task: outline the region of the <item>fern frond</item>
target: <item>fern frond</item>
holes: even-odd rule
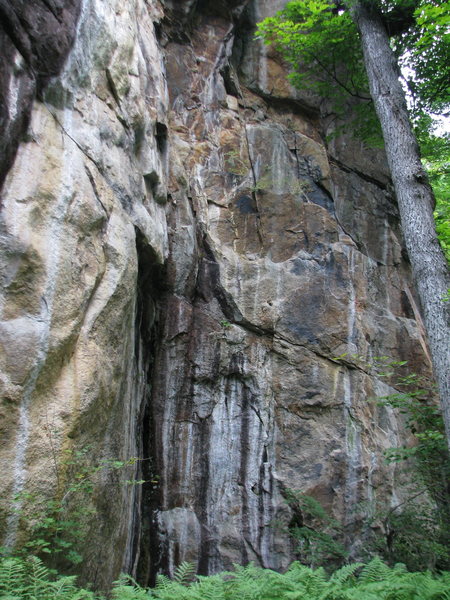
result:
[[[258,600],[262,597],[261,592],[261,588],[264,584],[261,578],[264,570],[255,566],[252,562],[244,566],[233,564],[233,571],[221,574],[224,578],[224,590],[226,599],[234,600],[234,598],[239,598],[239,600]]]
[[[376,581],[368,583],[361,591],[372,594],[378,598],[384,598],[387,600],[415,600],[422,597],[417,595],[417,591],[415,586],[406,580],[395,580],[391,579],[384,581]]]
[[[259,570],[252,561],[244,566],[233,563],[233,567],[234,571],[233,572],[237,580],[244,580],[249,581],[258,578],[259,574]]]
[[[409,574],[410,581],[417,591],[418,596],[427,600],[450,600],[450,586],[447,582],[443,581],[443,578],[435,579],[431,573],[425,572],[427,573],[415,573]]]
[[[407,569],[406,565],[403,563],[396,563],[392,569],[393,572],[398,573],[404,573],[408,572]]]
[[[75,583],[75,577],[59,577],[55,579],[53,575],[40,559],[32,556],[27,558],[13,557],[4,558],[0,560],[0,600],[100,600],[100,596],[96,596],[91,592],[77,587]]]
[[[59,577],[55,582],[51,582],[50,586],[52,597],[56,598],[59,600],[94,600],[94,595],[92,592],[78,588],[75,583],[76,579],[76,576]]]
[[[282,574],[269,569],[261,569],[263,575],[261,578],[259,589],[262,598],[269,600],[277,600],[281,598],[285,598],[287,593],[296,591],[297,586]]]
[[[81,589],[66,597],[57,595],[54,599],[63,600],[102,600],[103,597],[97,596],[93,593],[89,591]]]
[[[341,584],[345,582],[354,575],[356,571],[362,567],[364,567],[364,563],[351,563],[353,564],[345,565],[338,570],[333,573],[329,581],[336,584]]]
[[[365,589],[353,588],[343,590],[336,590],[330,595],[324,595],[323,598],[327,600],[382,600],[380,599],[386,600],[385,595],[381,596],[377,593],[373,593]],[[389,600],[399,600],[401,599],[393,598]],[[322,599],[322,595],[320,598]]]
[[[228,596],[225,595],[226,591],[226,587],[223,574],[218,575],[204,576],[197,575],[198,583],[198,587],[202,600],[228,600]]]
[[[198,590],[198,584],[195,582],[189,585],[185,585],[174,581],[169,581],[169,583],[166,581],[160,586],[148,592],[150,598],[157,598],[161,600],[202,600]]]
[[[28,560],[29,592],[28,592],[31,597],[42,598],[50,597],[52,588],[51,575],[49,569],[44,565],[40,559],[32,555]]]
[[[0,567],[0,592],[2,596],[8,594],[20,594],[20,590],[26,579],[26,570],[24,562],[14,557],[1,558]]]
[[[294,582],[299,582],[304,579],[306,574],[310,572],[309,568],[297,561],[293,561],[284,575]]]
[[[186,585],[193,581],[195,577],[196,569],[196,565],[189,562],[183,561],[176,569],[173,577],[173,581],[182,585]]]
[[[284,598],[286,598],[286,600],[303,600],[307,597],[306,595],[306,591],[303,587],[300,589],[298,589],[294,591],[290,591],[286,592]]]
[[[365,566],[359,576],[359,580],[360,584],[363,584],[376,581],[382,581],[390,578],[391,570],[379,557],[375,557]]]
[[[149,592],[138,586],[136,587],[132,585],[121,584],[116,586],[113,590],[112,595],[113,600],[148,600],[151,596]]]
[[[168,576],[162,574],[158,574],[156,577],[156,587],[155,585],[156,590],[166,590],[172,583],[172,582]]]

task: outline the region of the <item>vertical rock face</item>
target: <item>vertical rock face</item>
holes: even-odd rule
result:
[[[0,103],[2,114],[0,121],[0,154],[2,158],[0,169],[0,186],[14,157],[21,135],[25,133],[29,118],[31,104],[35,93],[41,94],[50,78],[59,74],[74,40],[81,0],[57,0],[29,2],[25,0],[1,0],[0,5],[0,50],[3,61],[0,67]]]
[[[396,444],[401,433],[395,414],[368,401],[387,388],[366,365],[381,355],[408,360],[414,370],[426,369],[426,351],[383,155],[344,135],[326,144],[320,99],[291,89],[279,59],[253,40],[254,23],[278,8],[269,0],[205,2],[141,0],[83,0],[74,43],[61,74],[52,78],[32,109],[26,140],[22,141],[3,188],[1,223],[2,262],[1,381],[2,388],[3,536],[11,546],[23,535],[19,518],[9,511],[13,496],[19,494],[22,512],[31,511],[23,491],[50,498],[65,475],[60,465],[65,451],[84,448],[92,466],[111,459],[139,458],[137,476],[147,481],[143,486],[122,485],[130,472],[97,471],[94,493],[87,500],[96,515],[84,524],[87,534],[83,568],[86,577],[101,587],[125,568],[147,583],[159,569],[169,571],[183,560],[196,561],[200,572],[209,573],[249,559],[267,567],[282,568],[296,555],[286,529],[296,514],[284,501],[291,487],[313,495],[345,526],[347,546],[356,557],[368,529],[363,518],[377,506],[389,504],[395,493],[395,473],[383,463],[382,450]],[[11,107],[15,90],[3,87],[1,92]],[[66,2],[73,24],[78,11]]]
[[[7,514],[13,497],[26,491],[35,494],[37,505],[55,492],[63,494],[67,467],[62,459],[73,449],[82,450],[90,463],[72,467],[91,469],[110,459],[121,460],[140,455],[154,317],[153,305],[158,295],[159,273],[168,254],[165,196],[168,163],[166,142],[168,105],[162,59],[155,36],[153,20],[160,17],[156,7],[148,7],[142,2],[84,1],[79,19],[76,40],[61,76],[49,82],[42,100],[34,103],[26,142],[21,144],[4,186],[1,224],[3,297],[1,332],[3,508],[4,537],[10,546],[20,539],[20,523],[16,514]],[[98,473],[96,493],[85,499],[86,505],[98,515],[85,532],[84,568],[88,576],[101,586],[130,564],[134,542],[133,511],[141,490],[122,484],[131,473],[116,474],[103,469]],[[27,515],[32,503],[21,497],[20,508]]]

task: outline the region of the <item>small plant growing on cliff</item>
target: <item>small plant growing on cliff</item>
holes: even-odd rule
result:
[[[381,515],[385,530],[385,536],[377,540],[376,546],[390,563],[398,561],[404,562],[411,569],[431,568],[429,569],[450,569],[450,458],[447,446],[442,416],[434,398],[435,392],[422,377],[412,373],[398,377],[396,384],[397,392],[377,399],[378,405],[396,408],[406,421],[406,426],[415,440],[415,444],[388,449],[385,454],[388,462],[405,465],[410,483],[404,491],[405,499]]]
[[[92,501],[95,475],[103,471],[117,471],[136,464],[137,459],[133,457],[125,461],[106,459],[92,466],[88,459],[90,448],[86,447],[80,450],[65,450],[63,461],[57,462],[53,454],[54,468],[56,473],[57,489],[54,498],[47,498],[43,494],[23,492],[15,498],[22,519],[26,518],[25,505],[33,505],[33,518],[28,521],[28,541],[15,551],[22,555],[35,555],[40,557],[52,566],[58,566],[64,570],[82,562],[83,558],[81,550],[87,534],[86,522],[96,513]],[[144,483],[142,481],[130,479],[124,484],[132,485]]]
[[[313,187],[309,181],[291,178],[286,181],[286,186],[291,194],[302,197],[302,199],[307,200],[307,194],[313,191]]]
[[[408,372],[407,361],[393,360],[387,356],[377,356],[370,361],[356,354],[344,353],[334,358],[337,362],[350,362],[386,381],[395,390],[391,394],[374,399],[378,406],[393,408],[405,419],[405,424],[414,442],[385,451],[386,461],[397,464],[397,474],[402,475],[401,494],[402,500],[394,506],[377,510],[366,523],[371,529],[374,523],[381,524],[382,533],[374,539],[369,552],[381,554],[391,565],[401,561],[411,569],[450,569],[450,459],[447,446],[442,415],[436,400],[436,391],[429,381],[415,373]]]
[[[339,540],[343,535],[343,528],[337,520],[330,516],[323,506],[313,497],[298,491],[287,489],[284,493],[285,499],[292,512],[292,517],[288,527],[289,532],[296,545],[296,554],[301,563],[313,568],[330,564],[342,564],[348,555],[344,547]]]
[[[225,167],[227,171],[235,175],[244,176],[249,172],[250,166],[247,162],[242,159],[238,150],[231,150],[225,154]]]

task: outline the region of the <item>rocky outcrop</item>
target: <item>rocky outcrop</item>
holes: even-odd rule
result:
[[[14,158],[20,138],[26,132],[32,102],[35,95],[41,96],[48,81],[60,73],[74,40],[81,0],[39,0],[35,2],[0,0],[0,49],[2,60],[0,67],[0,103],[2,114],[0,121],[0,153],[2,160],[0,167],[0,187]]]
[[[9,513],[12,497],[19,494],[22,512],[31,511],[24,489],[42,498],[52,494],[62,473],[56,467],[67,449],[84,449],[89,463],[139,456],[136,478],[147,481],[143,486],[120,485],[131,473],[98,470],[94,493],[87,499],[96,517],[88,519],[83,568],[86,577],[101,587],[125,568],[147,583],[158,570],[169,571],[183,560],[195,561],[203,574],[251,560],[268,567],[284,568],[296,553],[286,528],[295,516],[285,500],[290,487],[313,495],[345,525],[346,544],[355,557],[368,534],[367,514],[394,501],[396,473],[383,462],[382,452],[402,436],[395,413],[368,400],[388,389],[368,365],[380,354],[408,361],[414,370],[426,370],[426,350],[384,157],[346,134],[324,141],[330,127],[319,98],[291,89],[279,58],[253,40],[254,23],[278,7],[267,0],[210,2],[83,0],[74,44],[60,75],[53,77],[33,105],[29,127],[4,185],[1,224],[3,288],[1,338],[4,536],[11,546],[23,535],[17,513]]]

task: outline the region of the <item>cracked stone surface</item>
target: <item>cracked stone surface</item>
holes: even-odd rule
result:
[[[26,0],[0,0],[0,51],[2,58],[0,66],[0,103],[2,114],[0,121],[0,188],[15,155],[20,138],[26,132],[33,98],[35,94],[41,95],[51,77],[57,76],[60,72],[75,38],[77,22],[80,10],[81,0],[37,0],[33,3]]]
[[[283,568],[295,557],[295,548],[286,531],[293,514],[285,499],[288,488],[312,494],[345,526],[345,543],[355,558],[365,543],[367,513],[392,502],[396,492],[396,470],[383,462],[382,452],[402,438],[400,418],[369,400],[390,390],[386,382],[362,365],[381,355],[408,361],[412,370],[428,373],[427,351],[384,156],[346,135],[324,142],[330,129],[322,99],[291,89],[278,55],[253,40],[254,24],[283,3],[266,0],[206,2],[142,0],[83,0],[82,4],[42,2],[67,29],[49,30],[46,41],[59,52],[45,55],[50,76],[35,97],[37,83],[9,84],[20,70],[0,71],[1,99],[9,108],[9,124],[2,121],[1,143],[10,146],[10,163],[33,98],[28,127],[3,185],[0,233],[2,248],[0,337],[2,536],[11,546],[25,537],[24,525],[9,511],[13,496],[24,491],[50,497],[57,485],[57,466],[67,450],[88,448],[88,462],[139,457],[137,467],[97,473],[93,495],[85,500],[96,514],[86,521],[83,576],[101,588],[125,569],[147,583],[157,571],[171,572],[182,560],[194,561],[203,574],[251,560],[266,567]],[[30,55],[16,60],[40,65],[43,37],[23,19]],[[147,480],[143,487],[123,484],[134,477]],[[13,4],[26,14],[31,2]],[[11,5],[1,0],[0,15]],[[24,498],[21,510],[32,511]],[[13,39],[0,36],[0,45]]]

